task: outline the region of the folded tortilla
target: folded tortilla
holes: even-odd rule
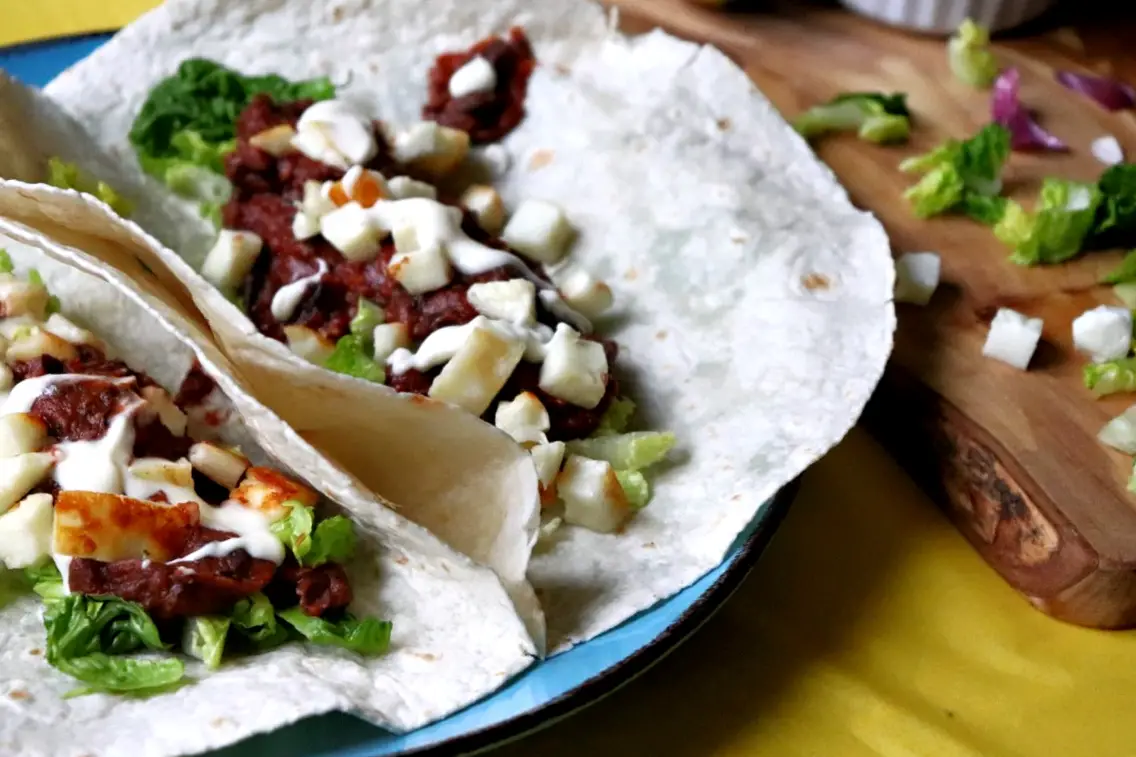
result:
[[[80,251],[11,219],[0,217],[0,247],[7,250],[20,273],[35,266],[52,292],[60,297],[66,315],[101,336],[123,360],[175,391],[196,358],[232,404],[210,402],[211,417],[227,418],[219,428],[223,441],[240,445],[253,461],[263,460],[318,484],[357,525],[360,551],[350,565],[355,613],[393,620],[392,649],[381,657],[365,658],[333,648],[294,644],[226,662],[214,672],[194,663],[187,670],[191,683],[169,693],[142,698],[95,695],[65,699],[76,683],[44,661],[45,635],[38,598],[22,596],[0,606],[0,695],[5,711],[0,720],[0,754],[12,757],[50,757],[67,754],[167,756],[204,751],[319,713],[343,709],[396,732],[413,729],[463,707],[496,688],[532,662],[537,651],[498,577],[374,499],[349,477],[336,474],[305,441],[250,395],[203,332],[155,297],[121,288],[70,263],[82,261],[105,273]],[[272,438],[274,455],[268,456],[257,438]]]
[[[137,222],[162,241],[148,261],[176,296],[190,296],[258,396],[306,437],[372,487],[404,505],[410,516],[514,584],[532,543],[530,531],[498,529],[490,542],[468,543],[466,518],[432,518],[415,484],[385,468],[391,454],[377,425],[419,423],[440,410],[431,403],[395,399],[387,388],[338,377],[303,362],[279,343],[258,334],[247,318],[195,272],[213,232],[191,208],[139,170],[127,140],[130,125],[151,87],[187,57],[208,57],[247,73],[277,73],[295,79],[326,75],[343,84],[340,95],[396,126],[416,121],[426,94],[425,78],[435,56],[519,24],[527,30],[539,61],[526,99],[527,118],[503,143],[513,167],[493,181],[510,208],[525,198],[549,199],[564,209],[579,232],[572,258],[610,282],[622,312],[599,328],[623,347],[616,371],[649,428],[675,431],[682,458],[654,480],[654,499],[619,535],[567,528],[533,557],[527,573],[547,613],[550,650],[561,650],[601,633],[687,585],[718,563],[766,500],[837,442],[857,419],[889,355],[896,318],[891,300],[894,274],[886,234],[873,217],[852,207],[844,190],[741,71],[720,52],[655,32],[631,40],[617,33],[599,6],[562,0],[435,0],[314,4],[298,0],[173,0],[142,18],[49,85],[45,91],[95,136],[100,148],[90,153],[41,135],[39,148],[78,162],[134,200]],[[521,475],[483,477],[506,513],[497,523],[532,523],[516,489]],[[374,415],[342,417],[304,398],[336,390],[371,399]],[[33,196],[41,209],[63,206],[64,194],[39,189]],[[44,106],[37,135],[67,130]],[[448,415],[428,432],[446,436],[465,426]]]

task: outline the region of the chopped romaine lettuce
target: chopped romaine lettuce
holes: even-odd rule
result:
[[[10,256],[6,249],[0,248],[0,274],[11,274],[14,270],[14,266]]]
[[[1098,188],[1102,196],[1093,230],[1093,234],[1087,246],[1095,249],[1136,245],[1136,164],[1123,163],[1112,166],[1106,170],[1098,181]]]
[[[311,548],[311,536],[314,523],[314,509],[296,500],[289,500],[282,504],[288,509],[288,515],[272,523],[270,530],[285,546],[289,548],[297,560],[301,560]]]
[[[0,609],[2,609],[16,598],[26,592],[28,585],[20,571],[10,570],[0,567]]]
[[[75,190],[95,197],[108,205],[118,216],[127,217],[131,213],[132,205],[107,183],[87,176],[76,164],[64,162],[54,156],[48,160],[48,174],[47,183],[58,188]]]
[[[45,600],[60,599],[66,596],[63,587],[62,576],[54,563],[47,562],[39,566],[25,568],[23,572],[27,582],[34,592]]]
[[[1083,380],[1086,387],[1091,390],[1098,396],[1102,396],[1116,393],[1136,391],[1136,358],[1131,357],[1104,363],[1090,363],[1085,365],[1083,369]]]
[[[901,162],[900,169],[905,172],[924,174],[923,178],[904,193],[918,217],[925,218],[955,209],[962,209],[984,221],[991,217],[991,208],[996,208],[1000,203],[969,199],[971,195],[988,198],[998,197],[1002,189],[1001,172],[1010,151],[1010,132],[999,124],[989,124],[969,139],[962,141],[950,140],[926,154],[909,158]]]
[[[965,215],[988,226],[994,226],[1002,219],[1005,214],[1008,201],[1005,197],[981,195],[976,193],[965,193],[957,209]]]
[[[1015,203],[1008,203],[1003,218],[995,227],[995,235],[1014,250],[1011,256],[1013,262],[1023,265],[1059,263],[1074,257],[1081,252],[1084,240],[1091,230],[1101,195],[1094,185],[1051,178],[1044,181],[1037,207],[1031,214]]]
[[[1124,284],[1136,282],[1136,250],[1132,250],[1127,253],[1118,267],[1101,278],[1101,283],[1116,284]]]
[[[674,434],[669,432],[656,432],[641,431],[614,435],[600,436],[567,442],[567,452],[592,459],[608,461],[616,470],[637,470],[651,466],[661,461],[673,447],[676,441]]]
[[[616,472],[616,476],[629,502],[634,509],[641,509],[647,505],[650,499],[650,487],[646,478],[639,470],[622,470]]]
[[[362,338],[364,347],[369,353],[375,327],[383,323],[385,319],[385,315],[382,309],[375,304],[368,300],[360,298],[357,304],[356,314],[351,319],[349,329],[352,335]]]
[[[810,108],[794,120],[793,127],[808,140],[831,132],[856,130],[861,139],[878,143],[904,142],[910,134],[910,114],[906,105],[906,94],[862,93],[841,94],[827,103]]]
[[[343,516],[335,516],[324,520],[315,525],[314,509],[294,500],[284,503],[289,509],[288,515],[273,524],[270,529],[292,552],[300,564],[313,567],[329,562],[345,562],[352,557],[357,542],[353,522]]]
[[[357,619],[348,615],[337,621],[332,621],[322,618],[308,616],[298,606],[278,612],[279,618],[286,622],[308,641],[315,644],[336,646],[350,650],[365,656],[375,656],[385,653],[389,646],[392,626],[390,622],[371,618]]]
[[[998,75],[999,67],[996,59],[988,47],[990,42],[989,31],[968,18],[964,20],[955,33],[948,41],[948,61],[953,74],[964,83],[979,89],[988,89]]]
[[[95,598],[76,594],[45,601],[44,624],[47,632],[46,661],[86,685],[72,694],[142,692],[165,689],[181,680],[185,669],[177,658],[152,659],[120,656],[144,650],[161,651],[166,649],[152,620],[140,605],[113,597]]]
[[[633,400],[625,397],[617,397],[610,404],[602,417],[599,426],[592,436],[607,436],[622,433],[626,431],[636,410],[636,405]]]
[[[352,333],[339,339],[331,355],[324,364],[326,368],[336,372],[378,383],[385,383],[386,377],[385,368],[374,360],[368,353],[365,342],[364,337]]]
[[[288,630],[277,622],[275,609],[264,594],[257,593],[238,601],[230,612],[231,628],[237,637],[255,650],[261,651],[275,647],[289,640]]]
[[[224,651],[227,634],[232,622],[230,618],[217,616],[190,617],[186,622],[183,634],[182,650],[186,655],[203,661],[209,669],[215,669],[220,666]]]

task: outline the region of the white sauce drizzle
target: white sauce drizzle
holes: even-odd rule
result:
[[[290,319],[310,288],[318,284],[323,275],[327,273],[329,266],[321,259],[317,259],[318,269],[316,273],[303,277],[280,288],[273,296],[270,307],[273,317],[279,322],[284,322]]]
[[[430,334],[414,352],[404,348],[397,349],[388,358],[386,363],[395,375],[400,375],[412,368],[419,371],[427,371],[452,359],[476,328],[488,329],[507,339],[525,342],[524,360],[531,362],[542,362],[546,355],[548,343],[553,335],[553,330],[543,324],[528,327],[479,316],[473,320],[460,326],[443,327]]]
[[[56,554],[52,553],[52,559],[62,577],[62,590],[64,595],[70,595],[69,580],[69,569],[73,558],[69,556]]]
[[[322,135],[336,152],[343,156],[348,165],[364,164],[378,152],[372,124],[356,111],[352,105],[342,100],[333,99],[315,103],[304,111],[297,123],[297,132],[316,131]]]
[[[57,460],[53,474],[54,481],[63,490],[98,492],[116,494],[124,494],[125,471],[129,464],[134,441],[134,414],[145,404],[139,401],[113,417],[104,436],[98,440],[63,442],[56,445]]]
[[[210,543],[190,554],[171,562],[176,563],[189,562],[206,557],[223,556],[242,548],[253,558],[271,561],[279,565],[285,560],[285,549],[283,543],[271,532],[268,518],[263,513],[231,501],[225,501],[219,508],[206,505],[200,507],[202,524],[213,529],[235,533],[238,537]]]
[[[496,72],[492,64],[482,56],[476,56],[453,73],[448,83],[448,87],[451,97],[458,98],[495,89],[497,85],[497,77]]]

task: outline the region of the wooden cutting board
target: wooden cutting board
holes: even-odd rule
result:
[[[1136,495],[1125,490],[1133,460],[1101,445],[1094,437],[1104,423],[1136,401],[1131,394],[1096,400],[1081,383],[1082,358],[1071,347],[1071,321],[1083,311],[1100,303],[1118,304],[1097,280],[1119,262],[1120,252],[1094,254],[1058,267],[1022,268],[1007,261],[1008,252],[986,227],[962,218],[915,219],[901,195],[912,179],[895,168],[902,158],[928,150],[948,137],[965,138],[989,121],[989,95],[956,82],[948,72],[943,41],[888,29],[829,6],[798,2],[746,13],[708,9],[679,0],[619,0],[625,26],[634,31],[660,25],[679,35],[718,46],[738,61],[788,118],[843,91],[907,92],[915,120],[910,145],[883,148],[840,135],[817,144],[817,154],[837,173],[857,205],[875,212],[888,230],[895,253],[933,249],[942,255],[944,282],[928,307],[901,305],[895,355],[866,415],[866,424],[944,508],[984,558],[1034,605],[1057,618],[1088,626],[1111,628],[1136,626]],[[1055,83],[1053,71],[1062,67],[1114,73],[1136,83],[1136,21],[1105,19],[1070,27],[1037,26],[995,46],[1002,63],[1022,70],[1022,100],[1039,113],[1043,123],[1072,146],[1069,154],[1014,154],[1007,165],[1006,186],[1012,197],[1032,203],[1044,175],[1093,181],[1104,168],[1088,152],[1093,138],[1112,133],[1136,157],[1136,118],[1132,112],[1111,114]],[[1026,373],[980,355],[990,319],[1000,305],[1045,319],[1043,342]]]

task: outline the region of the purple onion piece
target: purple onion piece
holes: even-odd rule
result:
[[[993,120],[1007,128],[1011,133],[1011,145],[1014,150],[1039,150],[1064,151],[1069,148],[1063,141],[1043,128],[1034,118],[1032,113],[1021,104],[1019,97],[1020,73],[1016,68],[1007,68],[1000,73],[994,84],[991,102],[991,111]]]
[[[1136,105],[1136,89],[1126,83],[1110,77],[1091,75],[1068,71],[1058,71],[1055,78],[1065,87],[1088,97],[1104,108],[1110,111],[1129,109]]]

